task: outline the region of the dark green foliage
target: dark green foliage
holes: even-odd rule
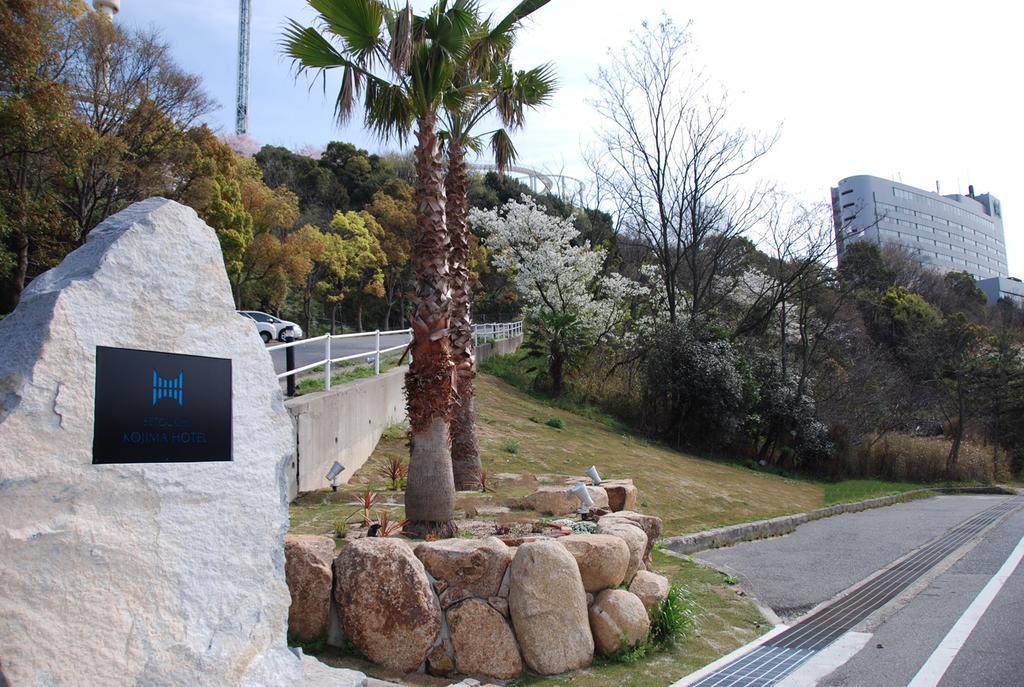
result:
[[[847,246],[843,252],[839,272],[845,287],[854,291],[865,290],[879,293],[895,285],[896,273],[886,262],[878,245],[865,241],[858,241]]]
[[[565,422],[561,418],[555,417],[550,417],[545,424],[550,427],[557,429],[565,429]]]
[[[694,619],[693,605],[686,590],[677,585],[672,585],[667,596],[650,614],[651,626],[650,643],[661,649],[670,647],[681,638],[693,627]]]
[[[811,472],[820,472],[832,456],[833,448],[827,427],[818,419],[814,400],[793,375],[783,371],[775,360],[766,356],[759,356],[752,367],[756,391],[755,399],[747,419],[748,430],[755,444],[758,459],[770,464],[780,462],[790,469],[799,467]]]
[[[328,144],[320,159],[320,166],[331,172],[347,193],[353,209],[360,210],[372,201],[374,194],[385,187],[390,181],[399,178],[397,166],[389,159],[358,148],[352,144],[334,141]]]
[[[270,188],[286,187],[298,196],[302,215],[298,224],[310,223],[326,227],[337,212],[344,212],[350,210],[350,200],[348,190],[327,165],[314,158],[292,152],[286,148],[268,145],[263,147],[254,157],[263,174],[264,181]]]
[[[644,362],[644,391],[645,425],[658,435],[680,444],[712,446],[725,444],[740,431],[743,418],[744,378],[740,360],[729,342],[710,334],[695,336],[685,324],[666,324],[656,329],[650,340],[650,347]]]

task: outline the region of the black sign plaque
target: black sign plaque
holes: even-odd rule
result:
[[[226,359],[97,346],[93,454],[93,464],[207,462],[232,460],[232,378],[231,359]]]

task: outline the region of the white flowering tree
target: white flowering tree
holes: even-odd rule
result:
[[[470,222],[484,234],[484,243],[491,250],[494,266],[509,278],[523,299],[525,315],[530,319],[530,333],[544,346],[552,391],[557,396],[563,392],[565,375],[595,344],[620,334],[628,317],[630,300],[646,290],[632,280],[615,273],[604,274],[605,252],[582,240],[571,218],[562,219],[548,214],[525,194],[521,201],[511,200],[499,209],[470,211]]]

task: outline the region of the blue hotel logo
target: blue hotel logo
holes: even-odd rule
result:
[[[161,378],[154,368],[153,375],[152,403],[154,407],[162,398],[169,398],[176,401],[182,408],[184,404],[183,399],[183,385],[184,375],[183,371],[179,373],[178,377],[169,379]]]

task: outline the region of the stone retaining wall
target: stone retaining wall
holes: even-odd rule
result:
[[[360,538],[348,543],[335,558],[333,541],[326,537],[289,537],[286,547],[288,584],[292,599],[288,628],[293,639],[312,642],[325,637],[329,645],[352,645],[370,660],[400,673],[427,672],[436,676],[470,675],[499,680],[515,679],[526,672],[551,676],[589,666],[596,653],[606,655],[647,640],[650,629],[649,613],[670,593],[668,579],[647,570],[646,554],[661,528],[660,519],[624,510],[601,517],[595,534],[576,534],[557,537],[533,536],[517,539],[455,539],[418,543],[399,538]]]

